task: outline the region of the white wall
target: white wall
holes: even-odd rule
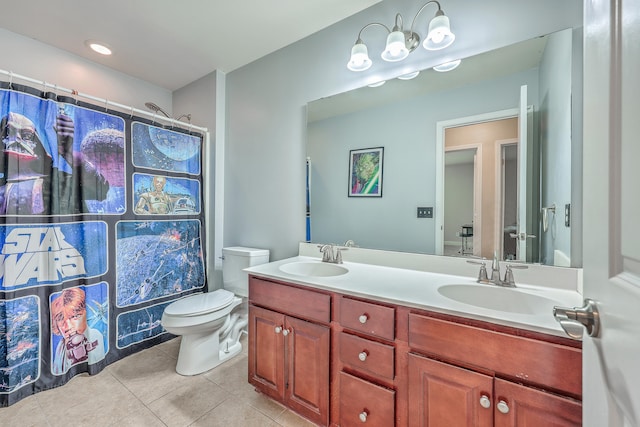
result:
[[[455,244],[461,243],[461,239],[458,235],[462,230],[463,225],[473,224],[474,200],[474,168],[473,163],[464,164],[448,165],[444,168],[445,172],[445,194],[447,194],[444,211],[446,219],[445,223],[444,238],[445,244],[452,242]]]
[[[582,0],[569,0],[558,2],[553,0],[527,1],[496,0],[481,2],[450,0],[442,4],[443,10],[450,18],[456,41],[448,50],[433,52],[417,51],[401,64],[377,61],[385,36],[372,28],[363,35],[375,65],[365,73],[352,73],[345,68],[349,53],[360,28],[372,20],[392,24],[396,12],[401,12],[408,23],[424,1],[387,0],[227,75],[227,125],[225,195],[225,245],[250,245],[271,249],[271,259],[276,260],[297,254],[298,242],[305,239],[305,195],[304,186],[306,147],[305,128],[305,105],[310,101],[361,86],[368,82],[394,77],[411,69],[422,69],[459,57],[464,57],[581,24],[582,18]],[[417,21],[423,28],[433,12],[425,11]],[[426,193],[433,194],[436,188],[425,188]]]
[[[541,207],[556,206],[555,215],[551,215],[548,230],[540,232],[541,262],[553,265],[554,250],[558,250],[568,257],[572,257],[571,244],[571,227],[565,226],[564,215],[565,204],[571,204],[572,168],[566,166],[571,158],[572,141],[571,128],[572,122],[571,111],[572,83],[571,79],[572,47],[572,32],[565,31],[550,35],[540,67],[540,107],[539,111],[540,127],[541,163],[543,167],[541,171]]]
[[[145,102],[150,101],[155,103],[170,114],[172,95],[170,91],[87,60],[65,51],[0,28],[0,44],[3,48],[3,53],[0,57],[0,69],[70,89],[96,97],[141,109],[146,111]],[[8,77],[0,74],[0,80],[9,81]],[[27,84],[26,82],[14,79],[14,83]]]

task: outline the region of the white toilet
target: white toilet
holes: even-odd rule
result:
[[[223,260],[222,272],[224,289],[219,289],[212,292],[192,295],[171,303],[165,308],[161,321],[162,325],[167,332],[182,336],[176,370],[180,375],[196,375],[211,369],[241,352],[240,334],[247,325],[247,309],[241,297],[248,297],[248,275],[242,269],[269,262],[269,250],[241,247],[222,248]]]

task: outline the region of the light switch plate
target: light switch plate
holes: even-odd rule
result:
[[[418,207],[417,210],[417,218],[433,218],[433,208],[431,207]]]

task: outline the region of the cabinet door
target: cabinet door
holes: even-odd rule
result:
[[[409,414],[409,425],[424,427],[459,426],[491,427],[493,423],[493,377],[464,369],[413,354],[409,354],[408,398]]]
[[[265,394],[275,399],[282,401],[284,396],[284,365],[285,363],[283,335],[285,315],[258,307],[249,306],[249,382]]]
[[[495,427],[504,427],[542,426],[547,427],[581,427],[581,402],[548,393],[496,378],[495,383]]]
[[[290,408],[313,421],[326,426],[328,422],[329,404],[329,355],[330,331],[329,327],[316,324],[287,316],[285,327],[286,334],[284,338],[288,372],[285,381],[285,402]]]

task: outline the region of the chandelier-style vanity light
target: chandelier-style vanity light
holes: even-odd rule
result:
[[[413,31],[416,18],[429,4],[433,3],[437,5],[438,9],[434,17],[429,24],[428,33],[422,44],[426,50],[437,50],[445,48],[453,43],[455,36],[450,29],[449,19],[442,10],[438,1],[432,0],[422,6],[413,19],[410,29],[405,31],[403,27],[403,19],[400,13],[396,14],[394,27],[391,31],[386,25],[376,22],[365,25],[360,31],[351,52],[351,57],[347,65],[348,69],[352,71],[364,71],[371,67],[372,62],[368,55],[368,50],[361,37],[363,31],[367,28],[373,26],[381,26],[387,30],[388,34],[385,50],[381,54],[382,59],[389,62],[401,61],[417,48],[420,43],[420,36]]]

